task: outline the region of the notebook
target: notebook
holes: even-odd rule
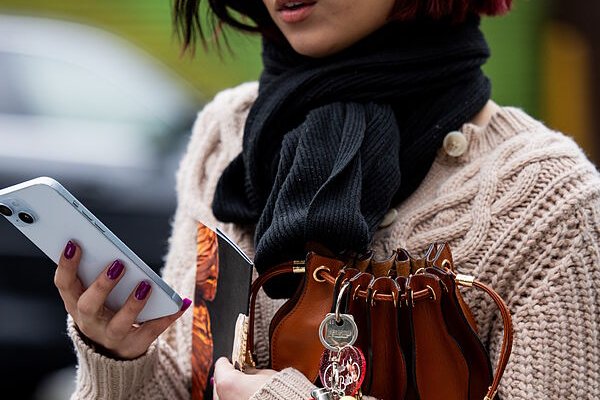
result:
[[[253,267],[252,260],[229,238],[219,229],[214,230],[199,222],[197,232],[196,280],[195,286],[192,350],[192,399],[212,399],[212,388],[209,383],[215,361],[221,357],[231,358],[234,339],[236,322],[239,314],[249,314],[249,298]]]

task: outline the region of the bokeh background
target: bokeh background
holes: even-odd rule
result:
[[[113,0],[91,1],[61,0],[0,0],[0,188],[44,174],[56,177],[156,270],[160,270],[169,232],[169,222],[175,206],[173,175],[188,137],[196,112],[221,89],[257,78],[261,68],[259,39],[229,31],[227,35],[231,52],[225,46],[221,52],[197,50],[195,57],[183,55],[171,24],[169,0]],[[495,100],[500,104],[520,107],[555,128],[575,138],[594,162],[600,161],[600,93],[600,2],[585,0],[514,0],[514,11],[504,18],[484,19],[483,24],[493,55],[485,70],[493,81]],[[22,399],[65,399],[72,387],[75,360],[64,330],[65,313],[52,282],[53,265],[8,223],[0,221],[0,398],[13,391]]]

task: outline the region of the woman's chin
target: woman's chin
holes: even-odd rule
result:
[[[285,37],[295,51],[302,55],[315,58],[320,58],[335,54],[351,46],[359,40],[373,32],[373,28],[367,31],[358,29],[352,30],[347,29],[342,31],[334,27],[318,28],[288,30],[282,29]]]
[[[342,50],[346,47],[339,43],[328,43],[324,41],[314,40],[316,41],[310,41],[302,39],[296,40],[292,39],[288,39],[293,49],[298,53],[305,56],[315,58],[320,58],[328,56],[333,54]]]

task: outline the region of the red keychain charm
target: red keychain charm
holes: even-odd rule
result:
[[[336,353],[328,349],[324,350],[321,360],[319,374],[322,384],[334,393],[347,396],[355,396],[359,391],[364,380],[365,375],[366,361],[364,355],[360,349],[349,345],[342,348]]]

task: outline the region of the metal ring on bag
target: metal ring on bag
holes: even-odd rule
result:
[[[452,265],[448,259],[444,259],[441,263],[442,270],[443,269],[451,270],[450,266]]]
[[[358,297],[358,292],[360,288],[360,283],[355,289],[352,296],[352,301],[355,301],[356,297]]]
[[[328,267],[324,266],[319,266],[321,267],[316,268],[313,273],[313,277],[315,281],[321,283],[325,282],[327,281],[323,278],[319,278],[317,274],[321,271],[326,271],[330,273],[331,273],[331,271]]]
[[[426,286],[431,292],[433,297],[433,301],[436,301],[437,300],[437,296],[434,289],[429,285],[426,285]]]
[[[350,285],[350,281],[346,281],[342,286],[338,295],[336,303],[335,312],[335,320],[337,324],[341,321],[340,310],[339,311],[342,298],[344,294],[344,293]]]
[[[414,298],[413,290],[411,289],[407,289],[407,298],[406,302],[408,307],[410,307],[414,308],[415,305]],[[410,304],[409,302],[410,299]]]
[[[372,290],[370,293],[370,305],[372,309],[376,304],[375,303],[375,295],[377,294],[377,290]]]

